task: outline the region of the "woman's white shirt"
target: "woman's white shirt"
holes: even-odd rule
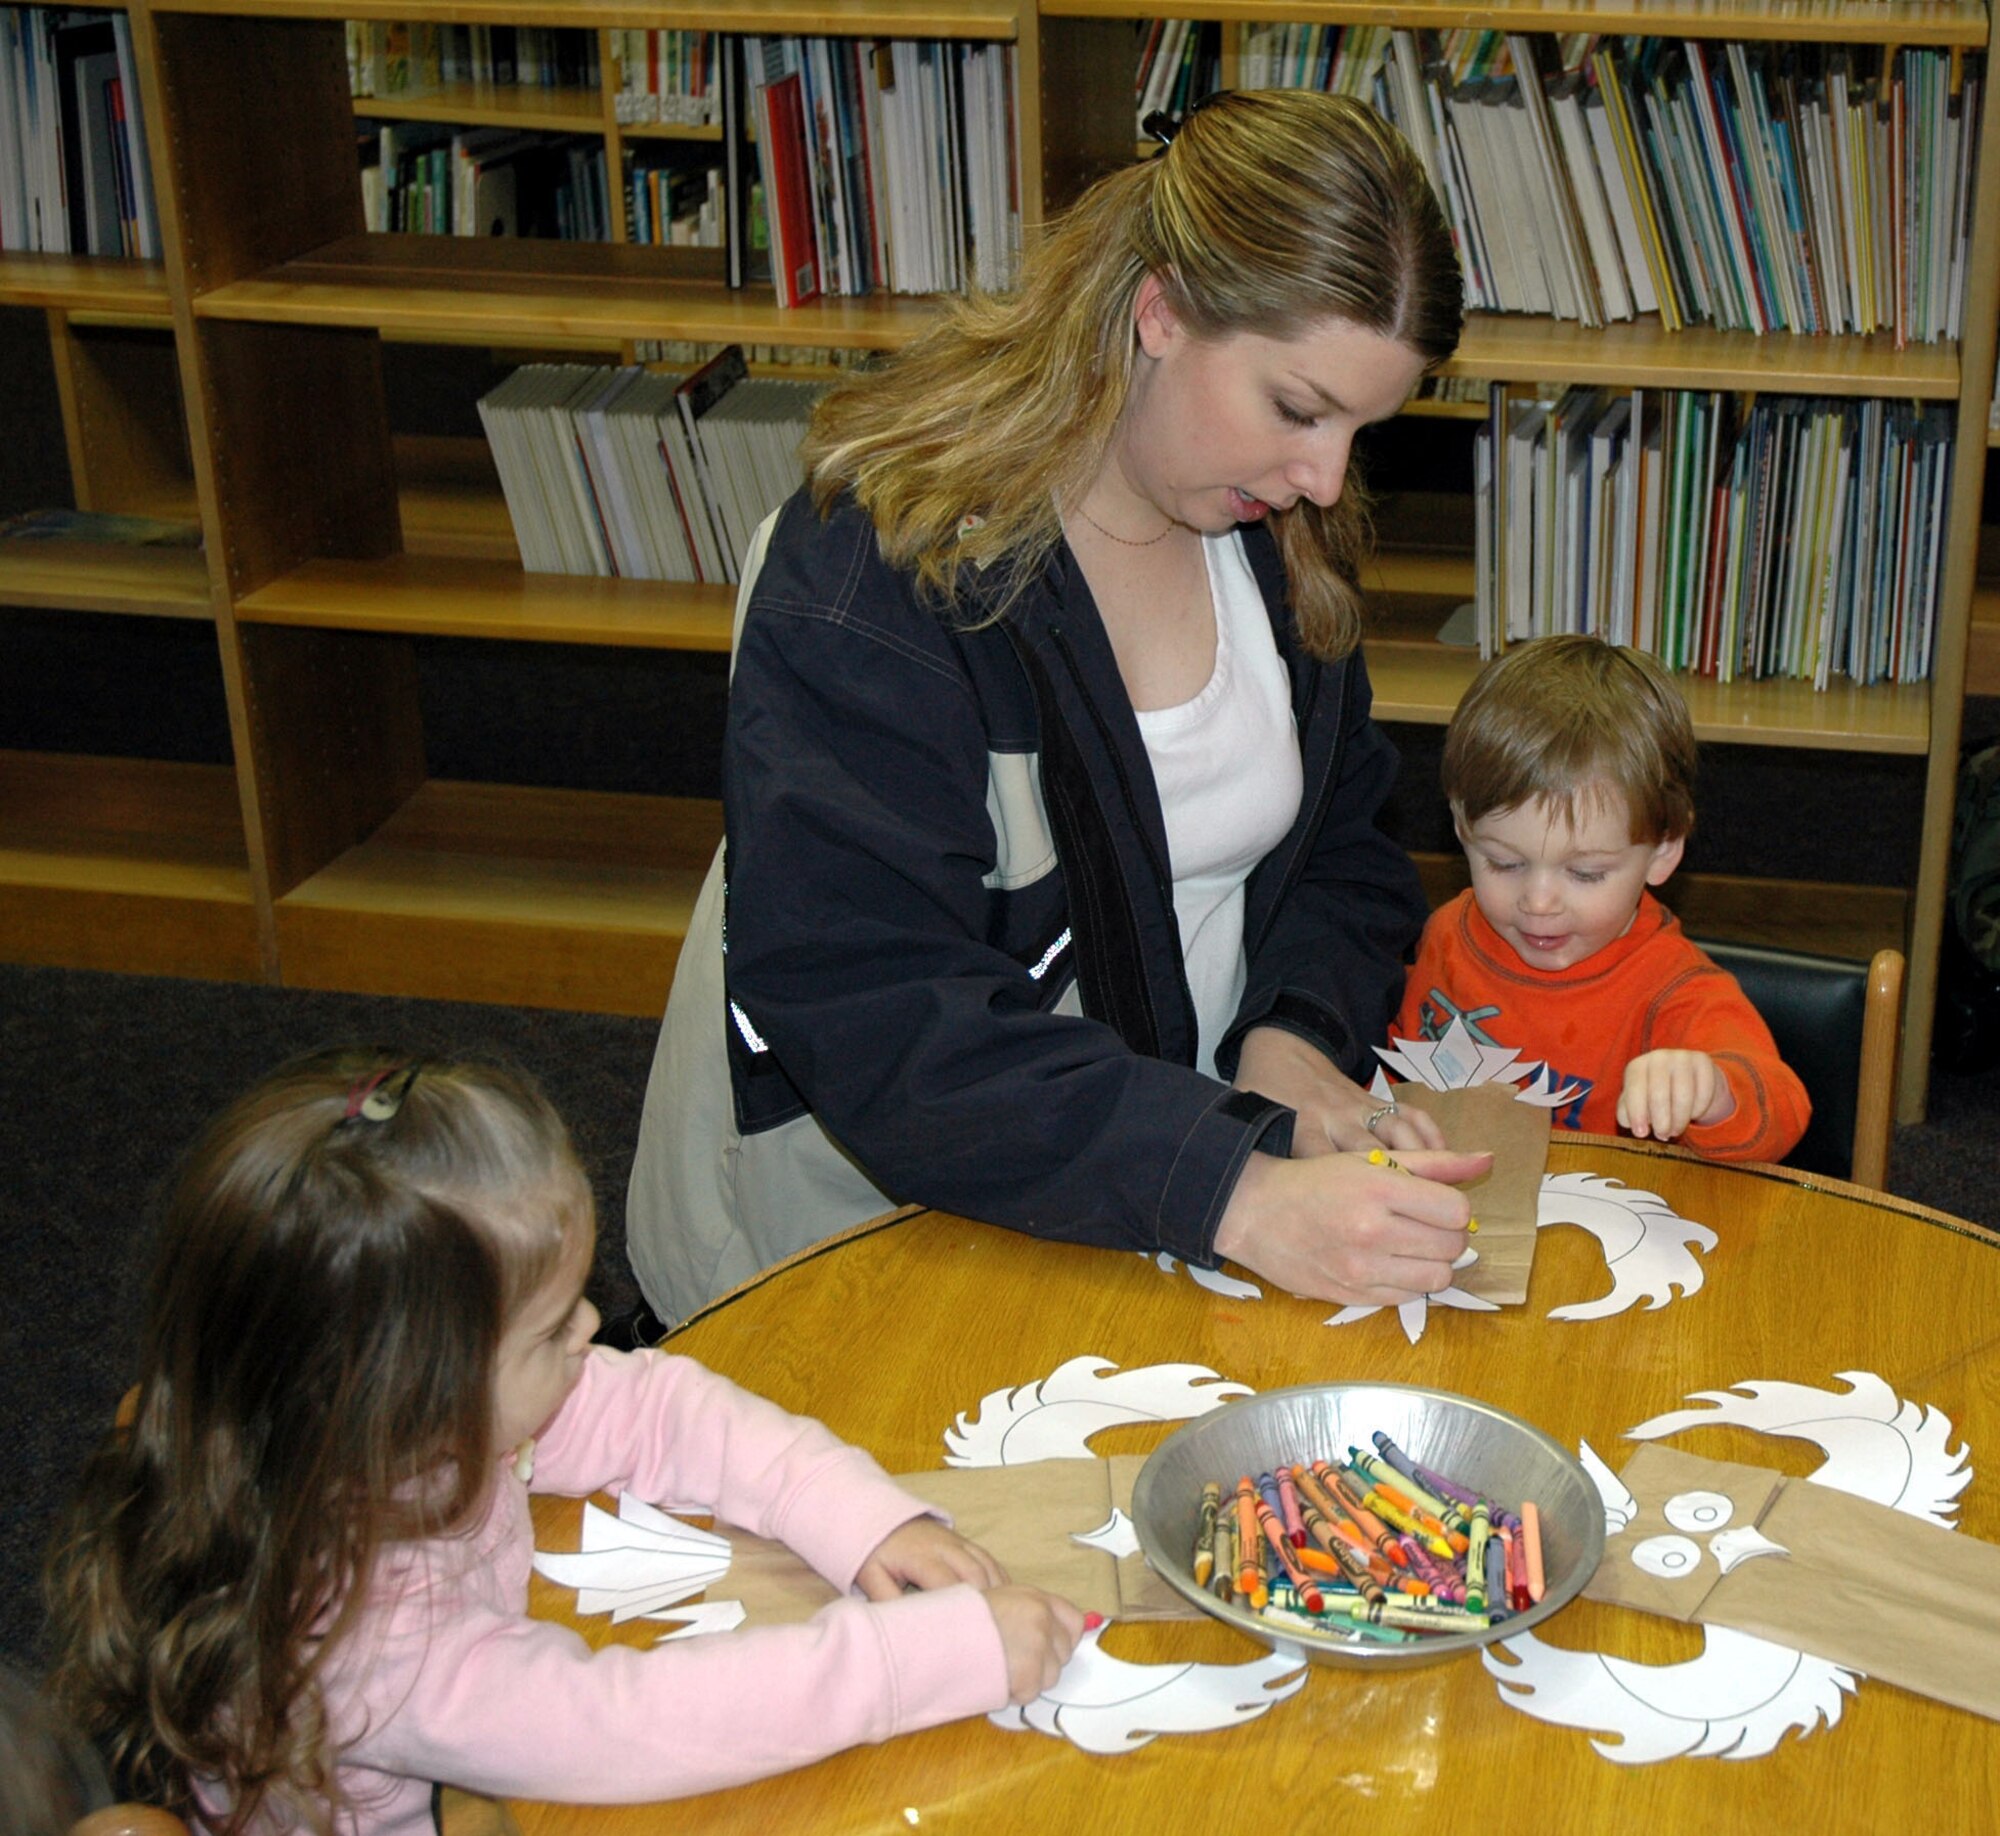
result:
[[[1136,717],[1149,755],[1163,809],[1182,952],[1199,1028],[1198,1069],[1215,1076],[1215,1050],[1237,1011],[1247,976],[1243,928],[1246,880],[1256,864],[1280,842],[1296,820],[1303,791],[1302,768],[1286,670],[1276,648],[1267,612],[1238,533],[1202,537],[1217,636],[1211,679],[1192,699],[1170,708],[1139,711]]]

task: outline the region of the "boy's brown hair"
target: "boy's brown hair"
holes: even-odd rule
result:
[[[1647,653],[1590,636],[1561,634],[1511,647],[1484,667],[1453,714],[1443,751],[1442,784],[1459,825],[1469,825],[1492,813],[1541,802],[1575,825],[1579,798],[1600,782],[1617,789],[1626,800],[1633,843],[1683,838],[1692,830],[1698,750],[1685,700],[1667,670]]]

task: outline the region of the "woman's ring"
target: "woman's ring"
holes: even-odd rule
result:
[[[1372,1135],[1382,1121],[1399,1113],[1399,1107],[1393,1100],[1374,1109],[1364,1121],[1364,1128]]]

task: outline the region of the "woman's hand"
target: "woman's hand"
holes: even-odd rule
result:
[[[1000,1586],[1008,1581],[1005,1570],[987,1551],[931,1517],[918,1517],[903,1524],[886,1536],[857,1571],[854,1585],[870,1600],[887,1601],[911,1589],[927,1590],[965,1583],[984,1590]]]
[[[1320,1051],[1298,1035],[1279,1027],[1254,1027],[1243,1038],[1234,1087],[1254,1091],[1297,1112],[1293,1134],[1292,1157],[1302,1159],[1381,1146],[1397,1150],[1440,1149],[1445,1146],[1443,1131],[1433,1116],[1416,1109],[1392,1110],[1369,1130],[1368,1119],[1384,1110],[1384,1100],[1350,1080]]]
[[[1350,1304],[1391,1306],[1450,1286],[1454,1262],[1468,1246],[1469,1202],[1447,1182],[1473,1179],[1490,1169],[1491,1154],[1419,1150],[1400,1156],[1397,1164],[1376,1165],[1357,1152],[1288,1160],[1253,1152],[1238,1180],[1214,1239],[1215,1251],[1296,1295]]]

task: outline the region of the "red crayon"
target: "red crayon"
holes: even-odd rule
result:
[[[1295,1549],[1305,1546],[1307,1536],[1300,1511],[1298,1496],[1290,1470],[1282,1466],[1277,1470],[1276,1481],[1280,1499],[1280,1508],[1286,1535]]]

